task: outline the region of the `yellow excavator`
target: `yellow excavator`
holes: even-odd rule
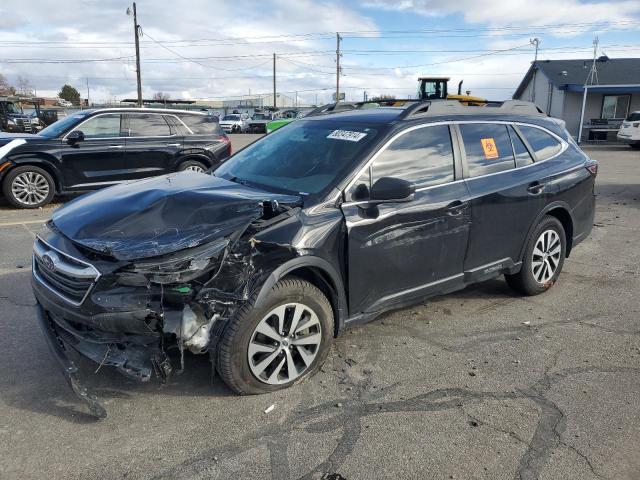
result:
[[[483,98],[462,94],[462,85],[463,81],[459,81],[457,94],[448,94],[448,87],[449,77],[418,77],[419,84],[418,97],[422,100],[433,100],[438,99],[457,100],[464,105],[471,106],[481,106],[486,105],[487,100]]]

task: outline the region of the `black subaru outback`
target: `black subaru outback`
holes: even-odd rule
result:
[[[61,194],[90,191],[129,180],[138,179],[184,170],[204,171],[218,165],[231,154],[231,144],[215,118],[202,113],[176,110],[127,108],[85,110],[66,117],[54,123],[35,135],[0,134],[0,183],[4,195],[11,204],[20,208],[37,208],[50,202],[56,193]]]
[[[185,172],[120,185],[80,198],[57,211],[34,246],[32,281],[42,328],[71,385],[99,417],[106,413],[81,384],[66,351],[70,349],[139,380],[168,377],[182,362],[185,349],[197,354],[208,354],[221,377],[236,393],[255,394],[285,388],[313,374],[326,358],[334,337],[352,325],[368,321],[382,313],[504,274],[510,287],[527,296],[542,293],[556,283],[566,257],[590,232],[594,214],[594,183],[598,165],[578,148],[560,122],[543,115],[530,103],[511,101],[498,106],[464,107],[453,101],[435,101],[322,115],[298,121],[238,152],[212,174]],[[179,355],[167,355],[174,346]]]

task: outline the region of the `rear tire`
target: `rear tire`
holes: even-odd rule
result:
[[[233,391],[239,394],[262,394],[286,388],[307,378],[315,373],[326,359],[333,341],[334,321],[331,305],[322,292],[309,282],[290,276],[276,283],[261,306],[254,308],[257,293],[237,311],[223,332],[218,348],[217,370],[220,376]],[[277,332],[280,325],[282,330]]]
[[[17,167],[10,171],[6,176],[3,181],[2,187],[5,198],[15,207],[26,209],[33,209],[41,207],[51,202],[55,194],[55,183],[51,175],[44,169],[31,165]]]
[[[518,273],[511,275],[505,275],[506,283],[514,290],[525,295],[537,295],[551,288],[558,278],[562,269],[566,253],[566,237],[564,229],[560,221],[552,216],[545,216],[535,229],[526,247],[521,268]]]
[[[178,171],[194,171],[202,173],[206,172],[209,168],[201,162],[193,160],[187,160],[179,165]]]

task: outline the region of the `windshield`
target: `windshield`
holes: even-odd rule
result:
[[[255,114],[253,118],[255,120],[269,120],[270,118],[268,115],[264,114]]]
[[[240,115],[226,115],[223,117],[223,121],[235,121],[240,120]]]
[[[636,121],[640,120],[640,112],[632,112],[626,119],[626,121]]]
[[[293,192],[301,194],[312,194],[321,192],[336,181],[342,179],[362,157],[367,148],[379,135],[378,131],[366,125],[335,121],[312,121],[307,120],[293,123],[265,137],[234,155],[214,172],[216,176],[251,185],[277,191]]]
[[[79,113],[65,117],[55,122],[41,131],[36,135],[43,136],[49,138],[55,138],[59,136],[65,132],[79,122],[84,118],[88,116],[90,112],[84,113]]]
[[[6,109],[7,113],[12,114],[20,114],[21,112],[15,104],[11,102],[8,102],[4,105],[6,105]]]

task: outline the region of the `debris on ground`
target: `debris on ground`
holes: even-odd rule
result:
[[[269,414],[271,412],[275,409],[275,404],[272,404],[264,410],[265,415],[266,414]]]

